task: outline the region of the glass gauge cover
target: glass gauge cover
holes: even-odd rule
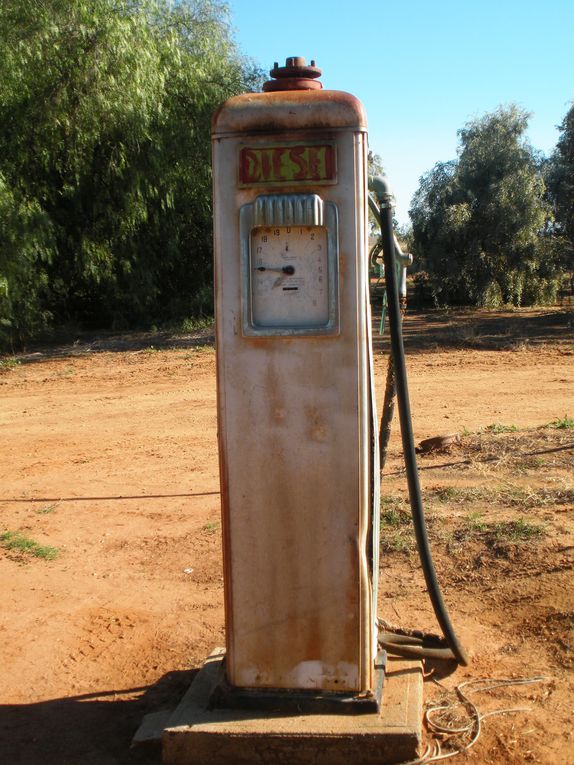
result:
[[[329,261],[327,247],[327,230],[321,226],[293,226],[257,227],[251,230],[250,252],[251,313],[253,325],[263,327],[323,327],[329,322]]]

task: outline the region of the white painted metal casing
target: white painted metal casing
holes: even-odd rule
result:
[[[366,241],[366,118],[361,104],[350,94],[322,90],[249,94],[229,99],[213,118],[213,140],[216,324],[219,438],[226,615],[227,674],[230,684],[240,687],[360,692],[372,690],[376,649],[374,599],[378,539],[373,505],[376,492],[373,423],[372,373],[368,351],[370,327]],[[250,245],[245,232],[252,224],[257,198],[272,195],[316,195],[330,212],[328,230],[333,237],[333,218],[336,214],[336,279],[330,283],[337,309],[323,329],[275,330],[250,324]],[[310,167],[318,156],[319,146],[321,162],[329,155],[329,168]],[[266,155],[272,164],[254,168]],[[307,161],[307,172],[297,172]]]

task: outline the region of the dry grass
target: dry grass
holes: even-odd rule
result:
[[[572,465],[574,444],[568,430],[550,425],[543,428],[523,429],[498,424],[483,428],[479,433],[463,435],[459,443],[449,448],[445,461],[445,454],[433,454],[421,460],[423,483],[430,479],[423,471],[433,470],[432,481],[439,477],[441,482],[422,491],[429,533],[436,550],[471,561],[482,556],[505,557],[528,555],[528,548],[546,540],[549,522],[558,530],[556,515],[574,505],[574,485],[567,474]],[[381,502],[381,551],[387,553],[414,554],[415,544],[408,499],[405,494],[385,494]]]
[[[419,470],[423,472],[440,468],[470,471],[476,470],[483,474],[501,472],[525,473],[532,472],[537,475],[544,469],[565,468],[572,470],[574,466],[574,436],[567,425],[571,419],[566,417],[539,428],[522,429],[515,425],[494,423],[474,433],[463,430],[459,440],[441,452],[422,455],[419,461]]]

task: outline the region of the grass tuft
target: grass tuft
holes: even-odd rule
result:
[[[410,552],[414,546],[414,540],[411,525],[411,517],[406,508],[406,502],[402,497],[394,495],[389,495],[381,497],[381,550],[387,553],[391,552],[404,553]]]
[[[561,419],[556,419],[549,423],[548,423],[546,427],[556,429],[565,429],[570,430],[574,429],[574,418],[571,418],[566,415]]]
[[[411,519],[410,514],[407,509],[407,505],[406,501],[403,497],[395,495],[387,495],[381,497],[381,526],[398,526],[410,524]]]
[[[0,358],[0,373],[6,373],[14,369],[20,365],[20,361],[14,357],[6,357],[4,358]]]
[[[471,532],[476,534],[480,534],[487,531],[488,527],[487,523],[482,519],[481,513],[477,512],[471,512],[465,521],[466,526]]]
[[[202,531],[206,533],[207,534],[213,534],[218,530],[220,525],[218,521],[212,521],[207,523],[202,527]]]
[[[199,354],[210,352],[214,352],[214,346],[209,344],[199,344],[193,346],[190,351],[185,354],[183,358],[186,360],[196,360]]]
[[[53,560],[58,556],[59,552],[57,548],[40,544],[29,538],[17,531],[8,531],[0,534],[0,543],[7,549],[47,560]]]
[[[458,544],[470,541],[482,541],[484,545],[494,551],[499,550],[504,544],[516,544],[528,542],[541,538],[546,532],[546,525],[532,522],[521,517],[509,521],[487,522],[479,512],[473,512],[468,515],[463,522],[451,535],[451,544],[449,544],[449,552],[455,552],[452,541],[456,541]]]
[[[190,317],[183,320],[180,325],[179,332],[187,334],[192,333],[211,327],[214,322],[214,317]]]
[[[491,505],[496,504],[511,507],[532,508],[568,504],[574,501],[574,488],[567,486],[555,489],[543,487],[536,489],[529,487],[518,487],[511,484],[505,484],[488,487],[483,486],[461,487],[446,487],[425,492],[425,499],[446,503],[468,504],[479,503]]]
[[[485,427],[485,431],[490,433],[497,434],[513,432],[516,432],[520,429],[515,425],[508,425],[501,423],[493,423]]]
[[[503,521],[492,524],[492,529],[486,529],[494,540],[504,542],[524,542],[541,537],[545,532],[545,525],[531,522],[522,518],[509,521]]]
[[[39,514],[49,514],[55,511],[58,506],[59,506],[60,502],[59,501],[49,505],[39,508],[36,512]]]

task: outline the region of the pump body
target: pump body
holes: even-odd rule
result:
[[[324,90],[288,91],[240,95],[227,101],[213,118],[213,148],[218,426],[224,548],[227,680],[232,686],[263,691],[267,689],[311,690],[337,694],[372,693],[377,650],[376,589],[378,566],[378,464],[370,341],[366,215],[366,118],[361,104],[350,94]]]

